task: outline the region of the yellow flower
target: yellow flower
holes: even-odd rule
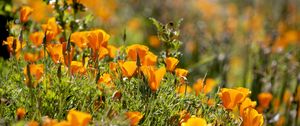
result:
[[[264,108],[268,108],[271,101],[273,97],[272,94],[267,92],[262,92],[264,93],[260,93],[258,96],[259,105]]]
[[[149,49],[147,46],[142,45],[138,44],[133,44],[135,45],[128,46],[126,49],[127,56],[129,60],[131,60],[136,61],[137,59],[137,54],[142,62],[143,61],[145,56],[146,56]]]
[[[43,74],[44,70],[44,65],[42,64],[31,64],[29,65],[31,80],[32,81],[35,83],[32,85],[28,85],[26,86],[32,87],[36,87],[39,81],[41,81],[41,78]],[[29,75],[26,73],[28,73],[27,71],[27,67],[25,67],[24,72],[26,78],[25,80],[27,85],[29,80]]]
[[[198,117],[192,117],[190,118],[185,122],[182,123],[181,126],[207,126],[207,123],[205,119]]]
[[[245,126],[262,126],[264,121],[263,116],[264,115],[260,114],[254,109],[250,107],[249,107],[244,110],[242,115],[243,121],[242,125]]]
[[[223,106],[228,109],[231,109],[232,110],[237,104],[242,103],[245,99],[251,92],[249,89],[243,88],[232,89],[226,88],[222,88],[219,94],[220,97],[222,101]]]
[[[134,61],[127,61],[123,63],[119,62],[119,64],[121,68],[123,75],[124,76],[128,77],[132,77],[135,73],[137,68],[136,62]]]
[[[126,118],[130,120],[130,125],[132,126],[136,126],[143,117],[143,116],[144,115],[139,112],[127,112],[124,114],[128,117]]]
[[[17,116],[17,118],[18,120],[23,119],[26,113],[26,112],[25,108],[18,108],[16,112]]]
[[[142,66],[141,69],[143,73],[147,78],[148,80],[148,84],[152,91],[154,91],[158,90],[158,89],[160,85],[160,83],[166,72],[166,69],[163,67],[162,67],[158,69],[154,68],[154,66]]]
[[[33,32],[35,33],[31,33],[29,37],[29,38],[32,42],[34,45],[38,47],[39,46],[43,43],[44,33],[42,32]]]
[[[53,62],[57,64],[58,63],[62,63],[64,60],[63,49],[63,45],[61,44],[47,44],[47,50],[49,53],[53,61]]]
[[[92,117],[89,113],[81,112],[73,109],[71,110],[70,110],[67,116],[67,118],[68,122],[72,125],[70,126],[87,126],[92,118]]]
[[[243,115],[244,110],[247,108],[252,107],[250,108],[255,108],[256,104],[257,104],[256,101],[251,101],[251,99],[250,98],[246,98],[241,104],[239,108],[240,114],[241,115]]]
[[[173,72],[176,67],[176,66],[179,62],[179,60],[175,58],[171,57],[169,57],[165,59],[166,67],[168,71]]]
[[[27,22],[28,20],[29,15],[32,13],[33,9],[31,7],[27,6],[23,6],[22,8],[21,6],[20,13],[20,21],[23,22]]]
[[[193,86],[194,90],[195,90],[197,96],[200,92],[204,92],[202,93],[206,94],[212,91],[212,90],[216,85],[216,81],[214,79],[208,78],[205,80],[205,83],[203,79],[198,79],[197,81]]]

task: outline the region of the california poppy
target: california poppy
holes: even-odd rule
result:
[[[176,76],[181,77],[186,77],[188,73],[188,70],[180,68],[176,68],[175,71]]]
[[[35,33],[31,33],[29,37],[29,38],[36,47],[40,46],[43,42],[44,34],[44,32],[33,32]]]
[[[127,112],[124,114],[128,117],[126,118],[129,119],[130,123],[131,126],[135,126],[138,125],[139,121],[143,118],[143,114],[142,114],[139,112]]]
[[[180,94],[191,93],[192,92],[192,88],[188,85],[187,84],[184,84],[180,85],[178,88],[177,86],[176,92]]]
[[[187,120],[187,121],[182,123],[181,126],[207,126],[207,124],[206,120],[200,117],[198,117],[192,116],[192,117]]]
[[[107,47],[108,53],[109,51],[109,55],[112,59],[113,57],[114,59],[117,54],[118,48],[112,45],[108,45]]]
[[[77,73],[81,74],[85,74],[86,72],[86,70],[82,63],[83,62],[77,61],[72,61],[71,64],[71,73],[73,74],[77,74]]]
[[[32,63],[36,61],[40,58],[39,53],[38,54],[36,53],[30,53],[28,52],[24,54],[24,60],[28,62],[31,62]]]
[[[57,64],[58,63],[62,63],[64,60],[63,49],[63,45],[61,44],[47,44],[47,50],[49,53],[53,61],[53,62]]]
[[[243,121],[242,125],[245,126],[262,126],[264,121],[263,116],[263,115],[258,113],[254,108],[249,107],[244,110],[242,115]]]
[[[250,98],[246,98],[240,105],[239,109],[240,113],[240,115],[243,115],[243,111],[247,108],[249,107],[254,108],[255,108],[256,104],[257,104],[256,101],[251,101],[251,99]]]
[[[88,43],[87,34],[87,32],[75,32],[71,34],[71,36],[70,41],[74,43],[79,47],[82,48],[86,48]]]
[[[73,109],[71,110],[70,110],[67,116],[67,120],[71,125],[72,126],[87,126],[92,118],[92,117],[89,113],[81,112]]]
[[[18,120],[23,119],[26,113],[26,112],[25,108],[21,108],[23,107],[19,108],[18,108],[16,112],[17,118]]]
[[[258,96],[259,105],[264,108],[268,108],[271,101],[273,97],[271,93],[267,92],[262,92],[264,93],[260,93]]]
[[[200,92],[204,92],[202,93],[206,94],[212,91],[212,90],[216,85],[216,81],[214,79],[208,78],[205,80],[205,83],[203,79],[198,79],[196,83],[194,83],[193,87],[196,93],[197,96]]]
[[[88,46],[94,50],[92,51],[96,51],[99,50],[100,47],[105,47],[106,49],[108,41],[110,37],[110,35],[105,32],[105,31],[101,29],[97,29],[97,30],[90,31],[85,34],[87,34]]]
[[[25,47],[26,44],[24,43],[20,44],[22,43],[17,39],[12,36],[8,36],[6,41],[3,41],[3,45],[7,45],[8,46],[8,50],[9,52],[14,54],[18,60],[18,57],[19,59],[20,53],[22,48]]]
[[[137,59],[137,54],[141,60],[142,61],[143,61],[145,56],[146,56],[149,49],[148,47],[143,45],[138,44],[134,44],[130,46],[129,46],[126,48],[127,58],[130,60],[136,61]]]
[[[157,60],[157,56],[151,52],[150,51],[146,53],[148,54],[145,55],[143,62],[142,60],[142,65],[148,66],[152,66],[156,64]]]
[[[41,81],[41,78],[44,72],[44,65],[42,64],[30,64],[29,66],[30,72],[29,72],[31,75],[28,75],[27,67],[25,67],[24,72],[26,79],[25,79],[27,86],[32,87],[36,87],[39,81]],[[33,81],[34,82],[33,85],[29,85],[27,84],[31,84],[27,82],[29,81]],[[29,76],[31,76],[31,79],[33,80],[29,80]]]
[[[148,80],[148,84],[151,90],[154,91],[158,90],[158,89],[160,85],[160,83],[166,72],[166,71],[165,67],[162,67],[158,69],[154,68],[154,66],[142,66],[141,69],[143,73],[147,78]]]
[[[135,73],[137,68],[137,66],[135,61],[127,61],[123,63],[121,62],[119,62],[119,64],[121,68],[123,75],[124,76],[128,77],[132,77]]]
[[[171,72],[173,72],[179,62],[179,60],[173,57],[167,57],[165,60],[167,70]]]
[[[31,7],[27,6],[22,6],[20,10],[20,21],[23,22],[23,23],[28,21],[28,18],[31,13],[32,13],[33,9]]]
[[[235,107],[236,107],[237,104],[242,103],[245,99],[251,92],[249,89],[243,88],[232,89],[228,88],[222,88],[219,94],[220,97],[222,101],[223,106],[228,109],[232,109],[231,110]]]
[[[42,24],[42,28],[45,33],[46,31],[46,38],[47,42],[48,42],[54,39],[62,30],[61,26],[57,24],[55,17],[51,17],[53,18],[48,19],[47,24]]]
[[[97,80],[98,84],[98,88],[102,90],[102,88],[100,84],[104,84],[109,87],[114,87],[114,84],[113,84],[111,75],[107,73],[105,73],[101,76],[100,77],[98,81]]]

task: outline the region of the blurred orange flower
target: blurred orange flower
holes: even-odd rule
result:
[[[195,92],[197,96],[200,92],[204,92],[202,93],[206,94],[212,91],[212,90],[216,85],[217,84],[215,80],[210,78],[205,79],[207,80],[200,79],[199,78],[195,84],[194,82],[193,88],[195,91]]]
[[[81,112],[73,109],[71,110],[70,110],[67,116],[67,119],[71,126],[87,126],[92,118],[92,117],[89,113]]]
[[[184,85],[180,85],[180,86],[176,88],[176,92],[180,94],[185,94],[185,91],[187,93],[191,93],[192,92],[192,88],[188,85],[186,84],[182,84]]]
[[[245,126],[262,126],[264,122],[263,115],[258,113],[256,110],[250,107],[249,107],[244,110],[242,115],[243,121],[242,125]]]
[[[143,114],[142,114],[139,112],[126,112],[125,114],[129,120],[130,121],[130,125],[133,126],[134,126],[138,125],[139,121],[143,118]]]
[[[264,108],[266,108],[264,109],[268,108],[271,101],[273,97],[271,93],[267,92],[262,92],[264,93],[260,93],[258,96],[259,105]]]
[[[61,44],[47,44],[47,50],[49,53],[53,61],[53,62],[57,64],[58,63],[62,63],[64,60],[63,49],[63,45]]]
[[[132,45],[127,47],[126,50],[127,56],[129,60],[133,60],[136,61],[137,59],[137,54],[141,60],[142,61],[143,61],[145,56],[146,56],[149,49],[148,47],[143,45],[138,44],[134,44]]]
[[[47,24],[42,24],[42,28],[45,33],[46,31],[46,38],[47,42],[51,41],[52,40],[60,33],[61,33],[62,30],[61,26],[57,24],[55,17],[51,17],[53,18],[48,19]]]
[[[109,87],[114,87],[114,85],[112,81],[112,78],[110,74],[105,73],[99,78],[98,83],[98,87],[101,91],[103,89],[100,84],[104,84]]]
[[[192,117],[187,120],[187,121],[182,123],[181,126],[207,126],[207,124],[206,120],[200,117],[198,117],[192,116]]]
[[[29,65],[31,80],[32,81],[35,83],[32,85],[28,85],[26,86],[32,87],[36,87],[39,81],[41,81],[41,77],[43,76],[44,70],[44,65],[42,64],[31,64]],[[24,72],[26,78],[25,80],[27,85],[29,80],[29,75],[27,75],[28,71],[27,73],[27,67],[25,67],[23,72]]]
[[[81,74],[85,74],[86,72],[86,70],[82,63],[83,62],[77,61],[72,61],[71,64],[71,73],[73,74],[77,74],[77,73]]]
[[[165,60],[167,70],[171,72],[173,72],[179,62],[179,60],[175,58],[171,57],[167,57]]]
[[[31,62],[32,63],[36,61],[40,58],[41,58],[40,54],[38,53],[39,54],[33,53],[28,53],[28,52],[24,54],[24,60],[28,62]]]
[[[132,77],[135,73],[137,68],[137,66],[135,61],[127,61],[123,63],[121,62],[119,62],[119,64],[121,68],[123,75],[124,76],[128,77]]]
[[[166,69],[163,67],[162,67],[158,69],[154,68],[154,66],[142,66],[141,69],[143,73],[147,78],[148,80],[148,84],[152,91],[154,91],[158,90],[158,89],[160,85],[160,83],[166,72]]]
[[[111,58],[115,58],[116,54],[117,56],[118,48],[112,45],[108,45],[107,48],[107,49],[109,53],[108,53]]]
[[[44,34],[43,32],[33,32],[35,33],[31,33],[29,37],[29,38],[36,47],[40,46],[43,42]]]
[[[149,38],[150,47],[151,46],[155,48],[158,48],[160,45],[160,41],[156,35],[151,35]]]
[[[26,126],[39,126],[39,123],[36,121],[29,121]]]
[[[242,103],[245,99],[251,92],[249,89],[243,88],[232,89],[228,88],[222,88],[219,94],[220,97],[222,101],[223,106],[228,109],[231,109],[232,110],[237,104]]]
[[[23,23],[28,21],[29,14],[30,15],[33,11],[33,9],[31,7],[27,6],[22,6],[20,10],[20,21]]]
[[[23,107],[19,108],[18,108],[16,112],[17,118],[19,120],[23,119],[26,113],[26,112],[25,108],[21,108]]]

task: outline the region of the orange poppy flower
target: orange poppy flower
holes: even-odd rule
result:
[[[267,92],[262,92],[264,93],[260,93],[258,96],[259,105],[264,108],[268,108],[271,101],[273,97],[271,93]]]
[[[185,91],[187,93],[191,93],[192,92],[192,88],[188,85],[185,84],[181,85],[176,89],[177,94],[178,93],[181,94],[185,94]]]
[[[40,55],[35,53],[25,53],[24,55],[24,59],[25,61],[33,63],[33,62],[37,61],[40,57]]]
[[[107,47],[108,53],[109,51],[109,55],[112,59],[113,58],[117,55],[118,48],[116,48],[116,47],[112,45],[108,45]]]
[[[29,38],[32,42],[34,45],[38,47],[39,46],[43,43],[44,33],[42,32],[33,32],[35,33],[31,33],[29,37]]]
[[[100,47],[98,51],[99,53],[98,52],[98,57],[99,59],[103,59],[105,56],[109,54],[109,52],[106,48],[102,47]]]
[[[18,120],[23,119],[26,113],[26,112],[25,108],[18,108],[16,112],[17,116],[17,118]]]
[[[151,52],[150,51],[146,53],[148,54],[145,56],[143,62],[142,60],[142,65],[147,66],[152,66],[156,64],[157,60],[157,56]]]
[[[46,31],[46,36],[47,42],[51,41],[52,40],[60,33],[61,33],[61,28],[62,30],[61,26],[58,25],[56,21],[55,17],[51,17],[53,18],[48,19],[47,24],[42,24],[42,28],[45,33]]]
[[[208,78],[205,80],[205,83],[203,79],[198,79],[197,81],[193,86],[194,90],[195,90],[197,96],[200,92],[204,92],[202,93],[206,94],[212,91],[212,90],[216,85],[216,81],[214,79]],[[202,83],[204,82],[205,84]]]
[[[167,70],[171,72],[173,72],[179,62],[179,60],[173,57],[167,57],[165,60]]]
[[[67,116],[67,120],[70,124],[72,126],[87,126],[92,118],[92,117],[89,113],[81,112],[73,109],[71,110],[70,110]]]
[[[151,46],[155,48],[158,48],[160,45],[160,41],[156,35],[153,35],[149,37],[149,41],[150,45]]]
[[[26,126],[39,126],[39,123],[36,121],[29,121]]]
[[[220,97],[222,101],[223,106],[228,109],[231,109],[232,110],[237,104],[242,103],[245,99],[251,92],[249,89],[243,88],[232,89],[226,88],[222,88],[219,94]]]
[[[75,32],[71,34],[71,36],[70,41],[74,43],[79,47],[82,49],[82,48],[86,48],[88,43],[87,34],[87,32]]]
[[[110,37],[111,36],[104,31],[104,30],[99,29],[97,30],[90,31],[85,34],[87,34],[88,46],[94,50],[94,51],[99,50],[100,47],[105,47],[106,49],[108,41]]]
[[[264,122],[263,115],[258,113],[254,108],[249,107],[244,110],[242,115],[243,121],[242,125],[245,126],[262,126]]]
[[[105,73],[99,78],[98,83],[98,88],[101,89],[102,89],[101,85],[99,84],[104,84],[109,87],[114,87],[114,85],[112,81],[111,75],[106,73]]]
[[[127,61],[123,63],[119,62],[119,64],[120,64],[123,76],[130,77],[131,77],[135,74],[137,67],[136,62],[134,61]]]
[[[81,74],[85,74],[86,72],[86,70],[82,63],[83,62],[77,61],[72,61],[71,64],[71,73],[73,74],[77,74],[77,73]]]
[[[244,110],[249,107],[254,108],[255,108],[256,104],[257,104],[256,101],[251,101],[251,99],[250,98],[246,98],[241,104],[239,108],[240,114],[241,115],[243,115]]]
[[[53,62],[57,64],[58,63],[62,63],[64,60],[63,49],[63,45],[61,44],[47,44],[47,50],[49,53],[53,61]]]
[[[141,60],[142,61],[143,61],[145,56],[146,56],[149,49],[148,47],[143,45],[138,44],[134,44],[132,45],[127,47],[126,50],[128,60],[132,60],[136,61],[137,59],[137,54]]]
[[[179,68],[176,68],[175,71],[175,75],[179,77],[186,77],[188,73],[188,70]]]
[[[28,21],[29,14],[30,15],[33,11],[33,9],[31,7],[27,6],[23,6],[22,8],[21,6],[20,13],[20,21],[23,22],[23,23]]]
[[[42,126],[61,126],[63,125],[58,125],[58,121],[56,119],[52,119],[47,116],[46,116],[42,118],[42,122],[43,122]]]
[[[187,121],[182,123],[181,126],[207,126],[207,124],[206,120],[200,117],[198,117],[192,116],[192,117],[187,120]]]
[[[135,126],[138,125],[139,121],[143,118],[143,114],[142,114],[139,112],[127,112],[124,114],[128,117],[126,118],[129,119],[130,123],[131,126]]]
[[[166,71],[165,67],[162,67],[158,69],[156,69],[152,66],[142,66],[141,69],[143,73],[147,78],[148,80],[148,84],[152,91],[154,91],[158,90],[158,89],[160,85],[160,83],[164,76],[166,72]]]
[[[31,76],[31,80],[32,78],[34,83],[33,85],[28,85],[26,86],[33,87],[31,86],[36,87],[39,81],[41,81],[41,78],[44,72],[44,65],[42,64],[30,64],[29,67]],[[26,78],[25,80],[27,85],[29,80],[29,75],[27,75],[28,71],[27,73],[27,67],[25,67],[24,72]]]
[[[7,45],[8,47],[8,51],[12,53],[16,56],[17,60],[19,58],[20,54],[22,48],[25,47],[26,44],[24,43],[23,42],[21,47],[21,42],[17,39],[12,36],[8,36],[6,41],[3,41],[3,45]]]

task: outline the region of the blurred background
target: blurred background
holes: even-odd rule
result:
[[[272,123],[272,120],[280,124],[288,124],[298,118],[300,114],[299,108],[300,90],[300,67],[299,69],[300,53],[299,45],[300,37],[300,0],[79,0],[86,7],[84,12],[80,12],[78,17],[86,17],[91,20],[88,25],[88,29],[99,28],[103,29],[111,35],[110,43],[117,46],[122,46],[122,36],[126,28],[127,40],[126,45],[137,43],[147,45],[158,55],[162,47],[160,42],[156,36],[156,30],[149,20],[149,16],[155,18],[163,23],[173,22],[183,18],[183,21],[180,27],[180,39],[183,44],[180,50],[183,54],[180,58],[180,62],[179,67],[185,68],[189,70],[189,81],[191,85],[200,78],[212,78],[216,80],[220,87],[233,87],[242,86],[251,89],[252,93],[252,99],[256,100],[259,93],[264,92],[270,92],[273,96],[271,107],[265,110],[269,122]],[[36,0],[5,0],[4,4],[0,5],[10,4],[14,6],[2,9],[1,15],[5,15],[9,17],[3,10],[13,11],[23,5],[30,5],[34,10],[30,18],[36,22],[46,22],[48,18],[53,17],[53,7],[42,1]],[[279,113],[284,116],[278,116]]]

